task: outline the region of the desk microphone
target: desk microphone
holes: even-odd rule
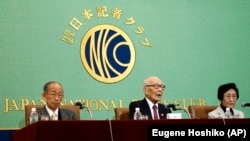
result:
[[[182,110],[187,114],[189,119],[191,119],[191,116],[189,112],[188,111],[188,110],[181,108],[177,108],[175,107],[180,105],[178,104],[168,104],[167,103],[166,108],[171,108],[175,111],[178,110]]]
[[[74,104],[75,106],[79,106],[81,110],[82,109],[86,109],[88,112],[90,116],[91,121],[93,118],[92,112],[91,112],[90,108],[86,106],[85,102],[76,101]]]
[[[175,111],[177,110],[181,110],[183,109],[177,108],[175,107],[180,105],[178,104],[168,104],[167,103],[166,108],[171,108]]]
[[[79,106],[81,108],[79,109],[84,109],[85,107],[85,103],[79,102],[81,101],[76,101],[74,104],[75,106]]]
[[[244,101],[241,105],[243,108],[248,107],[250,107],[250,103],[246,103]]]

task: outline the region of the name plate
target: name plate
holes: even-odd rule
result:
[[[168,114],[167,115],[167,119],[182,119],[182,113],[170,113]]]

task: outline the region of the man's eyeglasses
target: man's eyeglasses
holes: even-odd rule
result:
[[[147,85],[144,87],[154,87],[156,89],[160,89],[158,88],[165,89],[166,87],[166,86],[162,84],[163,85],[156,84],[152,84],[154,85]]]
[[[56,97],[56,96],[60,97],[60,98],[64,96],[64,94],[60,94],[59,92],[59,94],[53,93],[46,93],[52,97]]]

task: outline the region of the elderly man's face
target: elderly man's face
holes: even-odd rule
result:
[[[49,85],[47,91],[42,94],[43,96],[43,98],[45,98],[47,106],[52,110],[56,110],[56,109],[60,104],[64,96],[63,90],[62,86],[56,83],[53,83]]]
[[[159,78],[155,77],[151,77],[153,78],[149,78],[147,81],[147,83],[144,87],[144,91],[145,95],[148,99],[154,103],[156,103],[160,101],[161,101],[165,88],[165,86],[162,81]]]

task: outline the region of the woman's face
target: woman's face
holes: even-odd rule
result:
[[[237,95],[235,90],[234,89],[230,89],[224,93],[223,98],[221,101],[222,105],[226,107],[233,108],[234,108],[235,105],[237,100]]]

